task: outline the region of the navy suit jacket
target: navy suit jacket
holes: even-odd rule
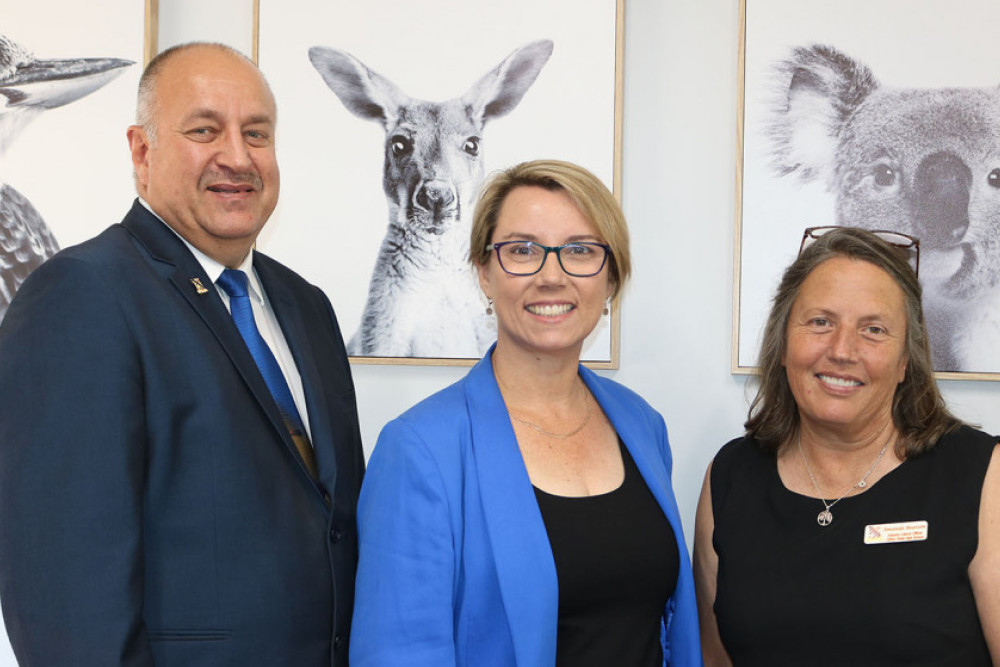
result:
[[[384,427],[369,464],[358,512],[361,548],[351,655],[353,667],[401,665],[424,667],[543,667],[555,665],[558,612],[558,581],[547,533],[491,364],[492,349],[462,380],[422,402]],[[582,367],[579,372],[628,449],[644,479],[674,530],[681,562],[674,592],[663,611],[665,664],[688,667],[702,664],[692,573],[670,480],[671,458],[664,420],[639,395]]]
[[[0,328],[0,601],[12,646],[21,665],[156,666],[289,665],[304,667],[346,665],[357,555],[355,508],[364,468],[353,384],[339,326],[323,292],[276,262],[256,252],[254,264],[301,373],[320,479],[313,479],[302,464],[276,406],[224,304],[196,259],[174,233],[137,203],[122,222],[82,245],[63,251],[36,270],[23,285]],[[192,282],[196,277],[208,290],[201,294]]]

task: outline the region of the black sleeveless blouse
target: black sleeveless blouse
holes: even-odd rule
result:
[[[763,452],[754,440],[737,439],[724,446],[713,462],[711,488],[715,526],[713,542],[719,561],[715,610],[722,640],[736,666],[904,665],[972,667],[991,664],[967,572],[978,545],[978,518],[983,481],[997,439],[968,427],[944,436],[931,451],[904,462],[862,494],[843,499],[833,507],[834,522],[820,527],[815,518],[823,508],[822,501],[788,491],[779,478],[775,455]]]

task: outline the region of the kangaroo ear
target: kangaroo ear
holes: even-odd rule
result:
[[[484,123],[488,120],[505,115],[514,109],[534,82],[551,55],[554,47],[552,40],[542,40],[529,43],[515,50],[494,69],[477,81],[462,98],[462,102],[470,108],[473,114],[479,116]]]
[[[395,122],[399,107],[409,102],[409,97],[388,79],[369,69],[349,53],[335,49],[317,46],[309,49],[309,59],[329,87],[349,111],[364,119],[379,121],[386,127]]]
[[[803,181],[820,177],[832,183],[837,149],[843,131],[849,122],[851,115],[879,85],[869,68],[832,47],[819,44],[795,49],[789,58],[778,64],[776,72],[778,83],[767,130],[773,142],[772,166],[782,175],[796,173]]]

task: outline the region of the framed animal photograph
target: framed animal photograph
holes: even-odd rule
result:
[[[424,2],[304,0],[258,0],[256,56],[275,93],[279,108],[278,147],[283,190],[274,216],[258,240],[259,249],[292,266],[328,294],[336,310],[352,360],[363,363],[470,364],[481,357],[495,338],[495,323],[467,258],[472,212],[478,190],[488,174],[528,159],[551,158],[573,161],[593,171],[620,198],[621,61],[624,0],[508,0],[428,0]],[[615,304],[585,345],[582,359],[594,367],[618,367],[619,307]]]
[[[156,2],[128,0],[50,0],[43,2],[0,0],[0,156],[0,320],[25,276],[60,248],[81,242],[120,220],[135,195],[125,131],[134,120],[136,88],[148,53],[155,48]]]
[[[1000,3],[990,0],[847,0],[741,0],[741,17],[739,143],[734,304],[733,372],[748,373],[754,369],[763,326],[782,271],[797,256],[805,227],[851,226],[900,232],[919,239],[919,271],[935,370],[940,378],[1000,380],[1000,44],[995,36],[1000,22]]]

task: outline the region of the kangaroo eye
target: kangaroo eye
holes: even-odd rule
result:
[[[402,157],[411,153],[412,153],[413,147],[412,141],[407,137],[400,135],[396,135],[391,138],[390,143],[391,152],[394,157]]]
[[[474,156],[479,155],[480,145],[480,138],[474,136],[466,139],[462,149],[468,154]]]
[[[896,180],[896,172],[890,167],[882,162],[873,167],[872,174],[877,185],[883,187],[888,187],[893,185]]]
[[[988,175],[987,179],[988,185],[994,188],[1000,188],[1000,168],[996,168],[991,171]]]

